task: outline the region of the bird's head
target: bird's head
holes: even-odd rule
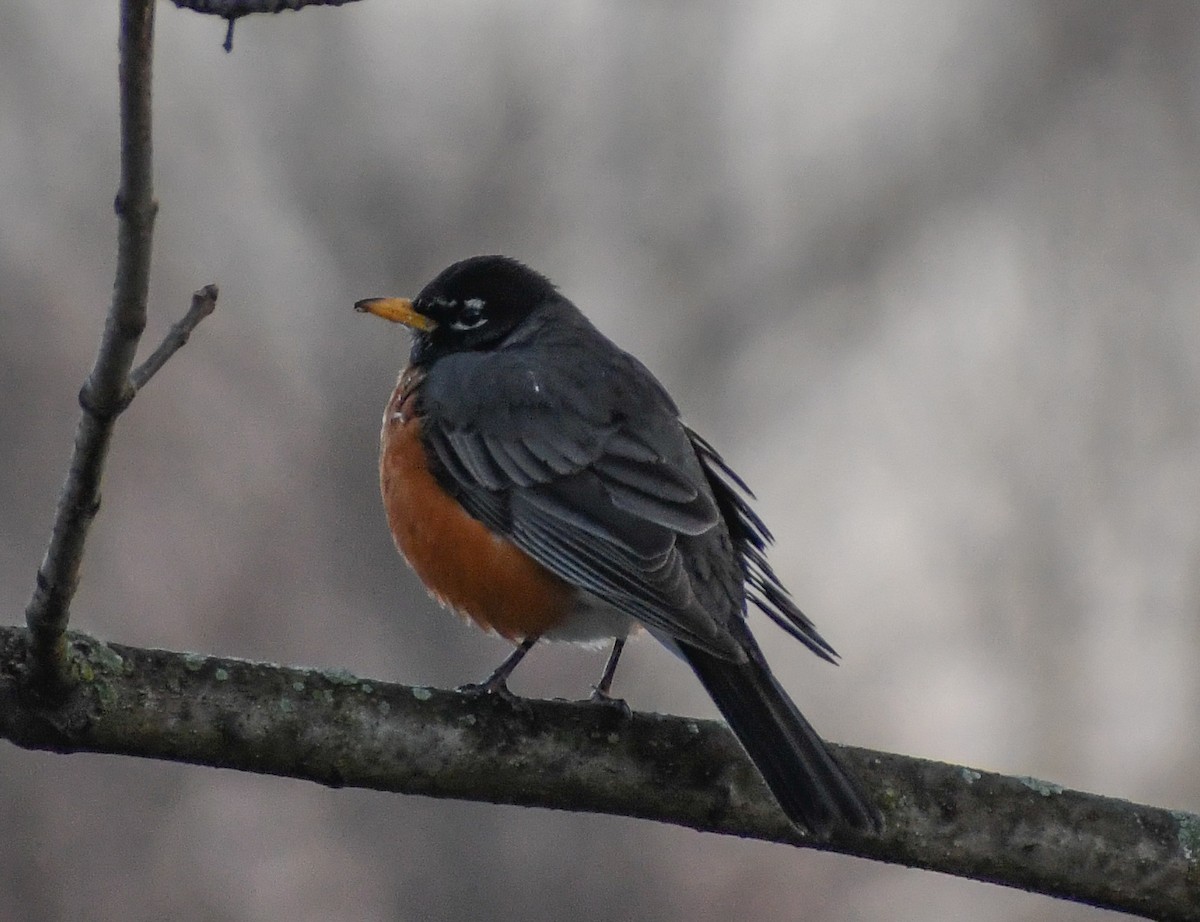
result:
[[[414,299],[390,297],[365,299],[355,303],[355,309],[403,324],[413,332],[412,363],[427,365],[443,355],[490,348],[501,342],[542,303],[558,294],[548,279],[515,260],[504,256],[488,255],[469,258],[453,264],[431,280]]]

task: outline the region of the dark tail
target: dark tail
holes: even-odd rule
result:
[[[771,673],[756,644],[746,631],[749,659],[743,663],[731,662],[679,643],[678,648],[701,681],[786,814],[796,824],[823,838],[840,822],[859,830],[879,829],[879,814],[866,800],[855,781],[838,762]]]

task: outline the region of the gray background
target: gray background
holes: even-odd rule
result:
[[[157,222],[150,346],[203,282],[221,284],[220,309],[122,417],[74,616],[77,627],[124,642],[346,668],[371,677],[450,686],[481,677],[506,648],[430,604],[393,551],[377,504],[375,460],[378,418],[408,344],[402,332],[349,311],[362,296],[411,293],[448,262],[476,252],[507,252],[550,274],[606,331],[656,369],[686,412],[754,486],[779,540],[773,560],[801,603],[846,658],[828,668],[767,624],[757,624],[782,680],[829,738],[1016,773],[1166,806],[1195,809],[1200,801],[1199,571],[1200,215],[1200,12],[1194,4],[974,2],[375,2],[241,22],[232,56],[222,53],[223,23],[161,5],[156,68]],[[1105,914],[977,883],[630,821],[322,789],[297,782],[116,758],[33,754],[0,744],[0,920],[660,919],[1097,919]],[[63,0],[0,6],[0,510],[0,589],[6,621],[19,621],[40,557],[113,277],[116,171],[116,3]],[[635,643],[617,685],[636,708],[711,715],[698,684],[650,641]],[[542,648],[513,683],[523,694],[583,696],[602,656]]]

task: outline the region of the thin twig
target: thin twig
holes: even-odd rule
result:
[[[63,678],[65,661],[64,636],[89,528],[100,504],[99,487],[115,421],[132,396],[129,373],[146,320],[153,224],[156,208],[152,188],[151,107],[151,74],[154,16],[154,0],[122,0],[120,17],[120,183],[115,205],[118,218],[118,255],[113,297],[93,369],[80,392],[81,414],[66,480],[61,491],[51,536],[25,616],[34,640],[32,652],[37,671],[49,681]]]
[[[139,391],[146,383],[188,340],[190,335],[203,319],[212,314],[215,309],[218,296],[218,289],[216,285],[210,284],[193,293],[191,305],[186,314],[172,326],[157,349],[130,374],[130,382],[135,392]]]
[[[837,829],[828,842],[815,842],[790,826],[727,727],[719,722],[641,713],[560,701],[506,700],[361,679],[349,674],[106,644],[74,632],[68,636],[83,678],[57,706],[44,707],[23,694],[22,662],[28,639],[25,630],[0,627],[0,736],[28,748],[125,754],[305,779],[328,785],[646,818],[711,832],[812,847],[991,882],[1162,920],[1200,920],[1200,817],[961,766],[848,747],[833,746],[882,812],[886,826],[878,836]]]

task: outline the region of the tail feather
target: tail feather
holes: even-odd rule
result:
[[[879,829],[879,815],[867,801],[852,777],[838,762],[771,673],[760,651],[750,638],[747,662],[735,663],[678,643],[677,647],[716,704],[782,808],[791,821],[824,838],[838,823],[862,830]]]

